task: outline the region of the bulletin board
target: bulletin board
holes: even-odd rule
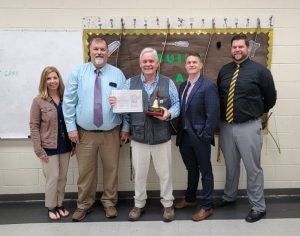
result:
[[[254,29],[236,28],[234,29],[209,29],[205,30],[197,29],[184,29],[168,30],[164,29],[154,30],[145,30],[141,29],[137,30],[130,29],[126,30],[90,29],[83,30],[84,50],[84,55],[85,61],[89,61],[89,43],[91,39],[96,36],[101,36],[107,41],[111,52],[109,63],[118,67],[122,70],[127,78],[132,77],[140,73],[139,62],[139,55],[143,48],[147,47],[151,47],[157,50],[160,63],[160,73],[169,77],[174,80],[175,84],[178,86],[187,78],[187,74],[184,65],[188,53],[193,52],[199,53],[204,63],[204,68],[202,73],[207,78],[216,82],[218,72],[223,65],[232,61],[230,52],[231,44],[231,40],[234,34],[245,33],[256,48],[253,51],[250,46],[251,59],[270,68],[271,66],[272,53],[273,29]]]

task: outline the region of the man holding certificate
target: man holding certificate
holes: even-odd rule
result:
[[[101,202],[104,208],[106,218],[115,218],[118,214],[116,207],[118,199],[118,174],[119,156],[120,140],[126,140],[128,135],[127,133],[120,132],[120,126],[122,122],[122,116],[112,112],[108,99],[114,89],[123,89],[126,81],[124,74],[117,68],[107,63],[109,55],[107,42],[98,35],[90,39],[89,53],[91,58],[90,62],[77,66],[72,72],[70,76],[64,93],[63,106],[63,111],[69,138],[72,142],[76,143],[76,153],[78,164],[79,177],[77,182],[78,188],[78,194],[77,207],[71,219],[76,222],[83,220],[91,210],[92,206],[96,199],[96,195],[98,174],[97,170],[98,154],[100,155],[103,169],[103,193],[101,197]]]
[[[171,143],[171,133],[169,121],[179,115],[180,109],[178,92],[174,83],[171,79],[158,73],[159,62],[156,50],[151,48],[144,48],[140,55],[140,66],[142,73],[127,80],[127,85],[130,90],[142,90],[143,112],[134,112],[128,113],[130,127],[132,154],[132,162],[134,171],[135,193],[135,204],[130,212],[128,217],[130,221],[137,221],[144,211],[147,197],[146,188],[148,171],[151,158],[160,182],[160,188],[161,202],[163,206],[163,221],[169,222],[175,219],[173,204],[172,168]],[[118,102],[118,98],[114,97],[110,97],[110,102],[112,106],[117,106]]]

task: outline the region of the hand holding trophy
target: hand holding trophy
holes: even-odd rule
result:
[[[155,98],[152,105],[148,107],[148,111],[145,112],[146,115],[151,116],[163,116],[164,112],[164,111],[161,107],[160,105],[161,101],[161,100],[158,95],[158,86],[154,92],[155,94]]]

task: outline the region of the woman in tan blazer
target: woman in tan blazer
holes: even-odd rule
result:
[[[48,217],[52,220],[58,220],[62,217],[67,217],[69,213],[62,204],[64,197],[70,154],[72,151],[72,144],[69,140],[65,125],[62,108],[62,102],[64,86],[60,73],[55,67],[46,67],[41,74],[38,96],[33,99],[30,114],[30,126],[31,138],[34,150],[37,156],[41,161],[43,169],[43,173],[46,179],[45,194],[45,205],[48,209]]]

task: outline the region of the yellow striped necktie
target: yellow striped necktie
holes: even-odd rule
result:
[[[227,101],[226,116],[226,120],[228,123],[232,123],[233,121],[233,101],[235,89],[236,83],[238,76],[240,66],[241,65],[237,64],[230,84],[228,95]]]

